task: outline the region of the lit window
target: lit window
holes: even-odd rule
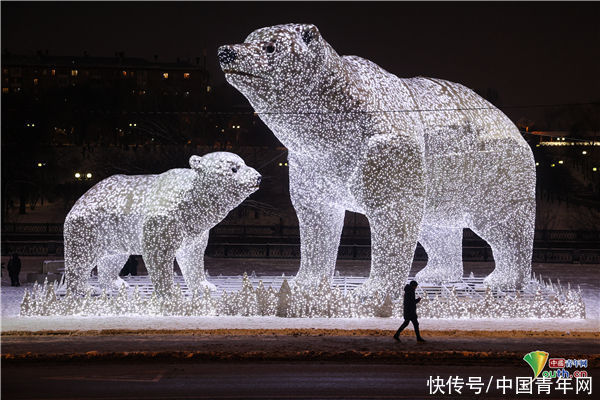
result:
[[[33,84],[36,85],[40,84],[39,83],[39,79],[38,78],[34,78],[33,80]]]
[[[9,88],[5,87],[2,88],[2,93],[5,93],[3,94],[9,93]]]
[[[37,165],[38,167],[42,167],[44,165],[40,162],[38,162]]]
[[[56,70],[54,69],[51,70],[51,75],[54,76],[56,75]]]
[[[206,89],[207,92],[210,92],[211,90],[211,86],[207,86]]]
[[[537,163],[534,165],[539,166],[539,162],[535,162]]]
[[[91,179],[92,177],[92,173],[88,172],[87,174],[86,172],[86,177],[87,179]]]
[[[127,75],[127,71],[122,71],[122,76],[126,77]]]
[[[563,164],[563,160],[559,160],[558,162],[559,164]]]
[[[164,79],[168,79],[169,75],[169,74],[165,72],[165,73],[162,74]]]
[[[584,150],[583,152],[582,150],[582,154],[585,155],[587,154],[587,151]]]
[[[81,174],[78,172],[77,171],[74,175],[75,178],[77,179],[81,178]]]
[[[189,79],[190,77],[190,73],[187,73],[187,72],[183,74],[184,79]]]
[[[72,76],[74,77],[78,75],[78,70],[74,70],[76,69],[72,70],[71,71],[71,76]]]
[[[555,167],[555,164],[553,163],[552,162],[551,167]]]
[[[592,171],[593,169],[593,172],[596,172],[597,171],[597,167],[593,167]]]

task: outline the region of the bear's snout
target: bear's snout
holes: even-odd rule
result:
[[[237,59],[237,53],[233,49],[228,46],[221,46],[218,50],[218,59],[221,64],[226,65],[231,63]]]

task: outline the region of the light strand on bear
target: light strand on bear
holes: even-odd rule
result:
[[[257,29],[243,43],[219,47],[218,58],[227,81],[247,98],[256,113],[288,150],[291,200],[298,216],[301,240],[301,265],[295,281],[317,287],[322,276],[333,277],[345,210],[361,213],[368,218],[371,230],[372,255],[370,277],[360,290],[367,297],[377,292],[397,296],[408,275],[417,241],[423,245],[429,257],[427,266],[417,274],[416,280],[438,283],[458,280],[462,275],[462,228],[470,228],[490,244],[497,268],[484,281],[492,287],[511,289],[523,287],[530,278],[535,212],[535,164],[531,150],[515,125],[497,108],[471,90],[459,84],[437,79],[421,77],[401,79],[367,60],[354,56],[339,56],[323,38],[315,26],[308,24],[288,24]]]

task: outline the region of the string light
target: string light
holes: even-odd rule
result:
[[[422,78],[400,79],[371,62],[355,56],[340,57],[322,37],[315,25],[289,24],[259,29],[250,34],[243,44],[222,46],[217,54],[227,80],[249,100],[256,113],[288,149],[291,199],[298,216],[301,236],[301,264],[295,282],[317,287],[323,274],[329,278],[333,275],[345,210],[366,214],[370,224],[372,239],[372,262],[369,280],[363,285],[362,294],[387,293],[397,297],[408,275],[417,239],[428,252],[429,264],[416,276],[419,281],[442,282],[456,280],[462,276],[461,245],[462,228],[470,228],[490,243],[496,263],[495,269],[485,282],[492,287],[521,288],[530,278],[535,212],[535,165],[531,150],[514,124],[494,106],[462,85],[438,79]]]
[[[77,201],[67,216],[64,227],[65,249],[65,274],[67,287],[73,295],[89,294],[88,278],[93,268],[97,266],[100,285],[103,290],[109,290],[111,285],[124,286],[124,281],[117,276],[131,254],[141,254],[147,267],[157,298],[171,298],[170,294],[173,290],[173,262],[175,257],[190,290],[202,291],[206,287],[214,289],[214,285],[207,282],[204,271],[203,259],[210,229],[260,186],[260,173],[247,166],[239,156],[225,152],[216,152],[202,156],[193,156],[189,159],[190,169],[173,169],[158,175],[140,175],[136,176],[116,175],[103,180],[88,191]]]
[[[332,287],[325,275],[317,286],[291,285],[284,279],[278,291],[272,286],[266,288],[261,279],[255,288],[248,276],[244,273],[240,290],[233,292],[225,292],[219,297],[206,286],[201,290],[185,291],[177,284],[168,297],[160,297],[154,292],[149,296],[142,296],[137,286],[132,290],[122,286],[110,295],[105,291],[95,296],[91,288],[87,290],[84,296],[76,295],[68,289],[63,296],[56,296],[65,289],[55,283],[49,285],[47,280],[41,285],[35,283],[31,291],[26,290],[21,306],[20,316],[59,316],[64,315],[97,316],[161,315],[168,316],[274,316],[292,318],[312,318],[317,317],[340,318],[390,317],[401,318],[403,313],[402,301],[393,301],[390,295],[379,292],[366,299],[357,291],[348,290],[344,294],[338,286]],[[444,318],[448,319],[475,318],[558,318],[585,319],[585,306],[580,289],[572,290],[569,284],[565,291],[559,283],[545,282],[541,278],[532,280],[525,291],[504,292],[487,287],[483,296],[471,290],[457,290],[457,287],[465,287],[464,283],[446,290],[428,292],[419,287],[421,301],[418,305],[418,315],[423,318]]]

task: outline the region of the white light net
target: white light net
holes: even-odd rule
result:
[[[461,256],[462,228],[470,228],[489,243],[493,251],[496,267],[484,282],[494,288],[519,289],[530,279],[535,209],[535,166],[532,152],[514,124],[497,108],[463,85],[438,79],[419,77],[403,80],[367,60],[354,56],[339,56],[313,25],[289,24],[259,29],[248,36],[244,43],[219,47],[218,57],[228,82],[245,95],[259,116],[288,149],[291,199],[298,216],[301,238],[301,265],[295,281],[318,287],[322,276],[333,277],[345,210],[365,214],[371,224],[372,258],[370,276],[361,289],[366,294],[385,292],[397,297],[408,276],[417,240],[428,253],[428,264],[415,278],[420,281],[440,283],[459,279],[463,273]]]
[[[204,254],[210,229],[259,187],[261,175],[236,155],[225,152],[215,152],[202,156],[192,156],[189,161],[191,169],[172,169],[162,174],[133,176],[119,175],[112,176],[98,183],[79,199],[66,217],[64,229],[65,251],[65,279],[68,290],[75,295],[88,292],[88,279],[93,268],[97,266],[100,287],[106,291],[113,285],[125,285],[117,275],[131,254],[141,254],[151,279],[156,297],[172,298],[173,287],[173,263],[176,258],[186,283],[191,290],[202,292],[204,288],[215,289],[206,279],[204,271]]]

